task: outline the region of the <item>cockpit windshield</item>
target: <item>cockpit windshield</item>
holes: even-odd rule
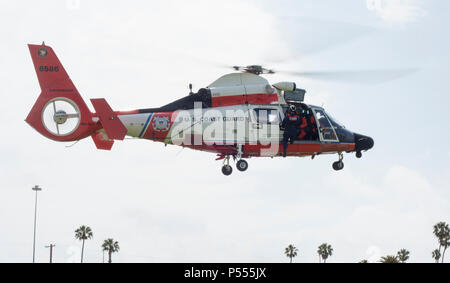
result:
[[[325,112],[326,115],[331,123],[333,127],[338,128],[345,128],[345,126],[344,126],[340,123],[332,116],[329,113]]]
[[[325,113],[322,109],[315,109],[315,113],[321,135],[323,140],[330,141],[338,141],[336,135],[335,130],[336,126],[332,125],[330,121]]]

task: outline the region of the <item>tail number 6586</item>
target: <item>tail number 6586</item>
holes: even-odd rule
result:
[[[57,66],[40,66],[39,69],[40,72],[59,72],[59,67]]]

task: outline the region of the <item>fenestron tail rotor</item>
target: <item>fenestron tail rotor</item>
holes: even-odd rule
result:
[[[80,111],[78,107],[74,102],[69,99],[65,98],[55,98],[49,101],[48,101],[42,111],[42,122],[45,128],[52,134],[56,136],[64,136],[69,135],[75,131],[78,127],[80,123],[81,119],[81,115]]]

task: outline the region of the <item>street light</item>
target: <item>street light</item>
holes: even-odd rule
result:
[[[52,261],[53,257],[53,248],[57,245],[53,244],[48,245],[50,246],[45,246],[45,248],[50,248],[50,259],[49,263],[50,263],[54,262]]]
[[[35,199],[35,207],[34,224],[34,230],[33,247],[33,263],[35,263],[35,248],[36,230],[36,225],[37,207],[37,192],[43,190],[38,186],[36,185],[31,189],[36,192]]]

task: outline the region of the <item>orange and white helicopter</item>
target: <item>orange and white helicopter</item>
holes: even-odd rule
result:
[[[303,103],[305,91],[297,88],[294,82],[282,82],[271,84],[259,75],[275,73],[256,64],[244,67],[236,66],[232,67],[238,72],[224,75],[206,87],[199,89],[197,93],[190,92],[187,96],[161,107],[126,111],[113,111],[104,98],[90,99],[96,112],[92,114],[51,47],[46,45],[34,45],[28,44],[39,82],[42,91],[27,117],[26,122],[44,136],[56,141],[69,142],[91,137],[98,149],[110,150],[115,140],[122,140],[127,136],[181,146],[217,154],[217,160],[223,160],[222,173],[229,176],[232,172],[230,164],[231,156],[236,162],[236,167],[240,172],[248,169],[247,157],[276,157],[282,155],[283,130],[280,125],[289,106],[295,105],[303,120],[299,136],[287,149],[287,156],[314,156],[322,154],[337,154],[340,158],[332,164],[335,170],[343,169],[343,153],[355,152],[358,159],[362,156],[361,152],[371,149],[375,143],[372,138],[349,131],[329,115],[322,107]]]

